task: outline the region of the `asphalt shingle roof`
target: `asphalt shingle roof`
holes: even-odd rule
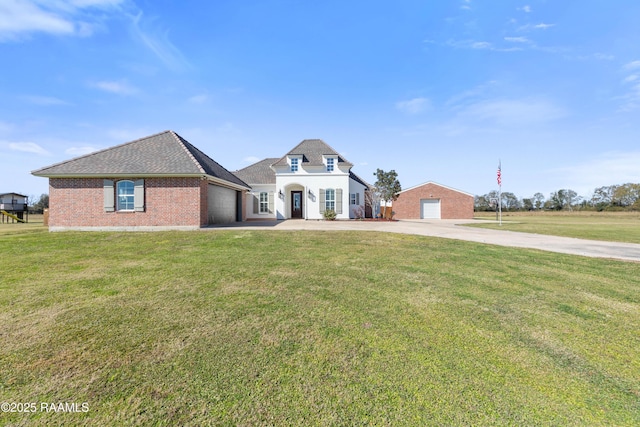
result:
[[[230,172],[176,133],[172,131],[163,132],[72,159],[33,171],[32,175],[48,177],[129,176],[185,176],[205,174],[244,187],[249,187],[246,183]]]
[[[275,162],[279,160],[279,158],[267,158],[263,160],[239,170],[232,173],[243,181],[251,185],[258,184],[276,184],[276,176],[274,171],[270,166]]]
[[[351,171],[350,172],[350,178],[359,183],[363,185],[368,189],[370,189],[372,186],[364,180],[357,175]]]
[[[283,166],[287,165],[287,156],[294,155],[302,155],[302,161],[303,165],[314,166],[320,166],[324,165],[323,160],[323,155],[333,155],[338,156],[338,165],[352,166],[354,165],[345,159],[336,151],[326,143],[319,139],[308,139],[303,141],[274,163],[274,166]]]

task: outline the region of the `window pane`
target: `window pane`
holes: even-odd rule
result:
[[[268,193],[266,192],[261,192],[260,195],[260,213],[268,213],[269,209],[268,208]]]
[[[327,189],[325,195],[325,209],[328,210],[334,210],[335,212],[335,190],[333,189]]]
[[[133,181],[118,181],[116,186],[117,196],[117,210],[134,210],[134,185]]]

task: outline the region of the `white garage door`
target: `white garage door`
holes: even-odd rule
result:
[[[421,219],[441,219],[440,199],[422,199],[421,202]]]

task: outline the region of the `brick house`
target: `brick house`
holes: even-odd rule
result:
[[[248,185],[173,131],[160,133],[33,171],[33,175],[49,178],[49,231],[72,230],[143,230],[166,229],[195,229],[212,224],[220,224],[242,221],[246,218],[245,193],[251,189]]]
[[[396,219],[472,219],[474,215],[474,195],[433,182],[427,182],[422,184],[409,188],[400,192],[392,207]]]

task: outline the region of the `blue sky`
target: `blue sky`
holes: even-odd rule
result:
[[[48,180],[31,176],[30,171],[77,156],[169,129],[173,129],[231,171],[263,158],[281,156],[305,138],[322,138],[354,164],[354,172],[372,182],[375,168],[396,169],[404,189],[430,180],[478,195],[495,190],[498,159],[502,161],[503,189],[523,198],[568,187],[588,198],[596,187],[640,181],[640,4],[637,0],[559,1],[321,1],[4,0],[0,2],[0,157],[0,192],[16,192],[37,196],[48,191]]]

